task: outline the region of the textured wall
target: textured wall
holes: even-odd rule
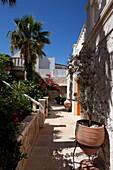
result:
[[[39,69],[55,69],[55,57],[45,57],[43,58],[39,58]]]
[[[22,136],[20,136],[18,137],[18,141],[20,141],[21,139],[22,143],[21,150],[23,153],[27,153],[27,157],[28,157],[33,146],[35,139],[38,134],[39,130],[39,111],[37,111],[37,114],[34,114],[29,116],[25,119],[24,120],[21,124],[20,129]],[[26,162],[26,159],[22,159],[19,163],[17,169],[18,170],[23,170],[25,166]]]
[[[104,100],[105,98],[106,104],[101,105],[101,110],[102,108],[105,115],[106,121],[107,122],[105,122],[107,130],[107,134],[105,142],[105,146],[106,154],[108,165],[110,164],[110,170],[112,170],[113,168],[113,21],[113,2],[112,0],[106,1],[107,3],[106,5],[105,0],[100,1],[98,0],[98,9],[97,14],[99,15],[98,20],[99,18],[97,25],[93,25],[95,26],[89,37],[87,37],[89,41],[89,43],[95,50],[95,61],[96,69],[100,78],[99,86],[97,90],[98,94],[102,96],[101,97],[100,101],[103,97]],[[103,158],[101,151],[100,154],[101,158]],[[87,23],[88,25],[90,21],[88,19]],[[88,32],[87,27],[86,28],[86,32]],[[90,19],[91,21],[91,17],[90,15]],[[104,71],[100,71],[104,69]],[[105,9],[104,7],[105,5]],[[110,160],[109,158],[110,156]]]
[[[55,97],[58,96],[65,96],[66,98],[67,90],[67,86],[59,86],[60,92],[55,90],[52,90],[48,92],[49,100],[49,101],[54,102],[55,102]]]
[[[92,47],[95,51],[94,61],[94,66],[97,73],[100,78],[98,83],[97,94],[99,94],[100,98],[97,98],[97,107],[102,109],[105,116],[105,121],[107,132],[106,134],[105,145],[106,156],[108,165],[110,164],[110,170],[112,170],[113,168],[113,0],[102,0],[92,1],[90,0],[90,2],[94,2],[94,4],[89,3],[89,8],[87,8],[86,32],[85,39],[87,44]],[[84,37],[80,36],[77,45],[81,47],[81,43],[80,39]],[[102,152],[100,152],[100,159],[103,159],[105,162]],[[94,11],[94,15],[90,13]],[[93,9],[95,5],[95,9],[93,11],[92,7]],[[77,49],[77,46],[74,47]],[[76,53],[77,55],[77,51],[75,51]],[[108,166],[107,169],[109,169]]]

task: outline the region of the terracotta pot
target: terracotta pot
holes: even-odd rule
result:
[[[10,71],[11,70],[11,66],[7,66],[6,71]]]
[[[93,121],[91,122],[94,124],[99,125],[99,127],[95,128],[91,128],[87,126],[84,125],[84,123],[88,124],[88,120],[79,120],[77,121],[76,132],[76,138],[79,143],[85,146],[81,146],[80,144],[81,149],[83,150],[86,155],[91,155],[96,153],[99,149],[100,148],[93,149],[95,148],[88,149],[90,148],[86,148],[87,146],[90,147],[98,147],[102,145],[104,143],[105,133],[104,125],[101,124],[97,122]]]
[[[66,99],[66,101],[64,103],[65,109],[67,110],[71,107],[71,103],[70,99]]]

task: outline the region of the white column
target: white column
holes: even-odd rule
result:
[[[45,113],[45,103],[46,99],[39,99],[39,103],[42,105],[39,105],[39,126],[40,128],[44,127]],[[42,108],[43,106],[43,110]]]
[[[47,96],[42,97],[46,100],[46,107],[45,105],[46,109],[46,115],[44,116],[48,117],[48,101],[49,97]]]
[[[67,77],[67,99],[70,99],[70,73]]]
[[[37,103],[33,102],[33,109],[36,109],[36,104]]]
[[[75,99],[74,95],[75,91],[76,93],[77,91],[76,85],[77,87],[76,82],[74,78],[75,78],[73,75],[73,84],[72,97],[73,100],[72,101],[72,113],[75,115],[76,115],[77,109],[77,102],[75,101],[73,101]]]

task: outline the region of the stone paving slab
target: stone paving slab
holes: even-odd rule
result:
[[[52,105],[52,110],[50,113],[49,117],[45,121],[45,127],[41,129],[40,128],[39,134],[35,142],[34,146],[30,155],[27,161],[27,162],[26,166],[24,170],[68,170],[72,169],[73,155],[74,148],[75,132],[76,118],[71,112],[67,112],[63,106],[57,105]],[[79,147],[77,147],[75,161],[76,161],[75,168],[77,170],[79,166],[79,162],[84,159],[87,159],[87,157],[82,151]]]

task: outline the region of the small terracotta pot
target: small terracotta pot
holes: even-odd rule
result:
[[[10,71],[11,70],[11,66],[7,66],[6,71]]]
[[[104,143],[105,133],[104,125],[101,124],[97,122],[93,121],[91,122],[94,124],[99,125],[99,127],[97,128],[91,128],[87,126],[83,125],[85,124],[83,123],[88,124],[88,121],[90,120],[79,120],[77,121],[76,132],[76,138],[79,143],[85,146],[87,146],[85,147],[84,147],[80,145],[81,149],[83,150],[86,155],[91,155],[96,153],[99,149],[100,148],[93,149],[95,148],[88,149],[90,148],[86,148],[88,146],[89,147],[98,147],[102,145]]]
[[[70,99],[66,99],[66,101],[64,103],[65,109],[67,110],[71,107],[71,103]]]

